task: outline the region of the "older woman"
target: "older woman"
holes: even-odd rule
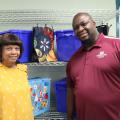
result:
[[[22,43],[18,38],[18,37],[12,34],[5,34],[0,36],[0,120],[34,120],[34,116],[33,115],[31,99],[30,94],[30,88],[28,83],[27,74],[27,66],[22,64],[20,64],[19,65],[18,60],[21,56],[23,51],[23,47]]]

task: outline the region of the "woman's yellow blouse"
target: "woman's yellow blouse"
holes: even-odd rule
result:
[[[1,64],[0,65],[0,120],[34,120],[32,108],[30,92],[30,89],[28,81],[27,72],[27,66],[25,65],[19,64],[18,63],[16,68],[9,68]]]

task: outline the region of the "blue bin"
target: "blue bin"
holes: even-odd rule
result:
[[[30,30],[9,30],[9,32],[18,36],[23,42],[24,51],[21,58],[18,60],[22,63],[25,63],[30,62],[30,58],[32,54],[33,47],[32,46],[32,31]]]
[[[10,31],[8,30],[6,31],[4,31],[0,32],[0,35],[7,34],[5,33],[10,33]]]
[[[55,31],[56,41],[56,49],[58,50],[56,50],[58,61],[69,61],[73,54],[81,47],[81,43],[79,39],[75,36],[73,30],[66,30],[62,31]]]
[[[55,87],[54,85],[55,91],[56,101],[57,111],[60,112],[67,112],[67,87],[66,78],[63,79],[55,82]]]
[[[50,83],[51,79],[49,78],[31,78],[33,79],[29,79],[29,83],[31,87],[31,96],[32,104],[34,108],[34,116],[36,116],[44,113],[49,111],[50,109]]]

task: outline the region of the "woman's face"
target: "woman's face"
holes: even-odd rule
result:
[[[20,47],[17,45],[5,45],[2,50],[2,62],[5,66],[6,65],[16,64],[16,62],[18,59],[20,55]]]

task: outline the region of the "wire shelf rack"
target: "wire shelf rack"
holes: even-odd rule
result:
[[[64,10],[42,10],[38,9],[30,10],[26,9],[28,10],[0,10],[0,25],[8,24],[34,24],[38,23],[43,24],[54,24],[67,25],[71,25],[72,19],[74,15],[78,12],[82,11],[90,13],[96,21],[96,22],[98,25],[109,20],[113,18],[120,13],[119,11],[112,10],[108,9],[91,9],[85,10],[87,9],[81,10],[68,10],[70,11]]]

